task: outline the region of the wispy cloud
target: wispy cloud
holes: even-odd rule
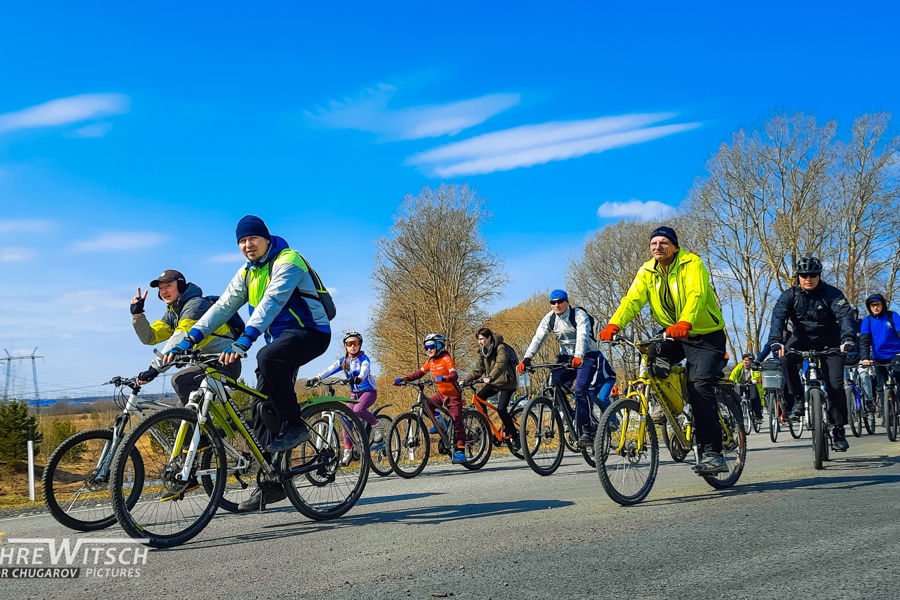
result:
[[[112,124],[107,122],[100,122],[80,127],[69,133],[67,137],[78,138],[98,138],[106,136],[112,128]]]
[[[168,240],[169,236],[153,232],[134,232],[132,233],[110,233],[102,234],[94,239],[78,241],[73,244],[73,250],[80,252],[91,252],[115,250],[133,250],[157,246]]]
[[[35,219],[0,219],[0,234],[11,233],[19,234],[26,233],[46,233],[55,230],[58,225],[54,222],[49,220]]]
[[[649,201],[631,200],[627,202],[604,202],[599,207],[597,213],[601,218],[633,218],[643,221],[657,220],[661,218],[668,217],[676,212],[675,208],[659,201]]]
[[[238,264],[247,259],[239,252],[234,252],[232,253],[222,253],[211,256],[207,261],[211,263],[233,263]]]
[[[99,93],[97,94],[85,94],[52,100],[44,103],[17,111],[4,114],[0,114],[0,132],[21,129],[56,126],[127,113],[130,101],[127,96],[115,93]]]
[[[392,109],[388,105],[398,90],[394,86],[382,84],[355,97],[337,101],[331,101],[327,107],[320,107],[304,113],[308,122],[321,127],[335,129],[353,129],[371,132],[390,140],[418,139],[451,135],[480,124],[492,117],[519,104],[521,95],[513,93],[496,93],[470,99],[441,104]]]
[[[9,263],[24,262],[32,260],[38,255],[34,249],[17,247],[0,247],[0,263]]]
[[[673,113],[653,113],[615,116],[576,121],[562,121],[523,126],[487,134],[417,154],[408,159],[407,164],[425,166],[438,176],[444,177],[490,173],[578,157],[588,154],[645,142],[699,127],[700,122],[650,126],[673,117]]]

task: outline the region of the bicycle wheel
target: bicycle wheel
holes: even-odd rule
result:
[[[286,473],[296,469],[304,469],[305,473],[293,477],[283,483],[288,498],[300,514],[314,520],[324,520],[340,517],[352,508],[360,498],[366,485],[369,472],[369,445],[361,421],[346,404],[338,401],[329,401],[302,408],[301,416],[308,424],[317,424],[327,420],[329,426],[324,430],[314,425],[310,427],[311,434],[308,440],[282,455],[282,472]],[[348,439],[358,458],[345,465],[341,460],[341,453]]]
[[[260,466],[250,450],[248,442],[242,437],[236,435],[231,438],[222,440],[227,462],[227,476],[223,494],[219,502],[219,507],[228,512],[238,512],[238,507],[241,502],[248,499],[255,490],[260,470]],[[212,494],[215,487],[215,474],[211,467],[215,453],[211,448],[204,451],[201,457],[201,470],[210,473],[199,478],[207,494]],[[217,430],[221,438],[221,430]]]
[[[687,456],[690,452],[690,449],[685,449],[678,440],[673,431],[670,432],[671,424],[667,420],[661,425],[663,433],[665,437],[665,444],[673,461],[680,463],[684,461]],[[685,431],[687,425],[686,418],[680,414],[677,418],[682,431]]]
[[[723,446],[722,453],[729,471],[705,476],[703,478],[713,488],[720,489],[733,486],[740,477],[746,462],[746,452],[747,448],[746,435],[741,426],[739,409],[737,404],[739,400],[730,386],[721,386],[716,388],[717,407],[723,438]]]
[[[821,390],[815,389],[811,389],[807,391],[808,401],[808,409],[810,413],[812,437],[813,459],[814,469],[822,469],[825,458],[825,447],[826,441],[825,422],[823,418],[823,400]]]
[[[491,432],[486,419],[478,410],[470,409],[465,411],[463,418],[466,435],[464,452],[469,459],[462,465],[469,470],[477,470],[484,466],[490,457],[493,447],[490,441]]]
[[[849,424],[854,437],[860,437],[862,432],[862,413],[857,404],[856,394],[851,387],[847,386],[845,388],[847,403],[847,411]]]
[[[868,434],[874,435],[876,431],[876,413],[868,411],[863,408],[862,413],[863,426]],[[896,413],[896,406],[893,411]]]
[[[389,432],[393,421],[388,415],[378,415],[378,423],[372,426],[371,430],[370,449],[370,464],[373,471],[379,476],[384,477],[390,475],[393,469],[388,458],[388,448]]]
[[[396,417],[390,428],[388,438],[388,458],[392,469],[400,477],[410,479],[420,474],[426,465],[430,456],[431,444],[424,421],[415,412],[407,412]]]
[[[804,430],[805,422],[805,417],[801,417],[795,421],[795,420],[788,418],[789,429],[792,437],[795,439],[799,439],[801,437]]]
[[[780,403],[780,399],[777,392],[774,390],[767,390],[766,393],[767,411],[769,416],[770,432],[770,438],[773,443],[777,442],[778,435],[780,432],[781,427],[779,409]]]
[[[102,430],[81,431],[63,441],[52,453],[43,472],[42,479],[45,500],[53,517],[66,527],[80,531],[96,531],[112,525],[116,520],[109,490],[109,477],[114,451],[112,447],[113,433],[110,429]],[[126,504],[133,506],[137,499],[137,491],[143,484],[143,461],[136,450],[131,453],[124,481],[127,495]]]
[[[742,418],[742,423],[745,433],[749,435],[752,428],[752,413],[749,401],[742,399],[740,403]]]
[[[886,391],[884,395],[884,418],[888,439],[892,442],[897,442],[898,420],[897,409],[892,391]]]
[[[595,440],[596,469],[603,489],[612,500],[624,506],[636,504],[646,498],[654,484],[658,468],[659,450],[655,427],[649,418],[641,419],[639,403],[632,399],[621,399],[612,403],[602,415]]]
[[[520,404],[510,411],[511,417],[516,424],[518,429],[516,432],[516,437],[518,442],[519,432],[523,426],[522,422],[526,414],[521,404]],[[506,440],[506,445],[510,453],[518,459],[524,459],[524,455],[521,450],[521,445],[515,445],[511,439]]]
[[[530,468],[537,474],[545,476],[550,475],[556,471],[561,464],[565,447],[563,441],[565,435],[561,417],[555,409],[553,401],[545,397],[537,397],[529,401],[525,409],[525,418],[520,427],[520,442],[523,455]]]
[[[170,408],[152,414],[138,424],[122,441],[113,460],[110,488],[113,498],[113,507],[120,526],[133,538],[146,539],[146,544],[155,547],[171,547],[185,543],[201,532],[213,517],[223,493],[227,476],[227,461],[222,441],[213,429],[206,432],[212,454],[212,465],[208,471],[203,470],[201,464],[203,452],[196,452],[190,468],[190,477],[186,482],[176,478],[185,465],[188,444],[197,425],[197,413],[186,408]],[[144,464],[144,475],[136,502],[130,506],[122,492],[125,488],[131,455],[135,450],[139,452]],[[214,477],[215,486],[209,495],[196,479],[207,475]],[[182,425],[184,425],[182,450],[175,454],[173,450]]]
[[[559,414],[563,427],[564,434],[562,438],[565,448],[571,452],[580,454],[581,450],[578,444],[578,437],[576,428],[574,426],[574,412],[572,411],[567,399],[566,401],[569,417],[568,421]]]

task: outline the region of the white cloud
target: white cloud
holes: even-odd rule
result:
[[[129,109],[130,100],[126,95],[114,93],[104,94],[84,94],[53,100],[17,111],[4,114],[0,114],[0,132],[21,129],[55,126],[126,113]]]
[[[77,129],[68,134],[68,137],[77,138],[98,138],[106,136],[112,128],[112,124],[107,122],[102,122],[84,126]]]
[[[135,232],[131,233],[107,233],[90,240],[77,241],[73,245],[73,250],[80,252],[90,252],[116,250],[132,250],[157,246],[168,240],[169,236],[153,232]]]
[[[552,122],[536,125],[523,126],[484,135],[417,154],[408,159],[407,164],[427,166],[437,176],[445,177],[496,172],[573,158],[648,141],[699,127],[701,123],[689,123],[654,126],[649,125],[674,117],[672,113],[654,113],[603,117],[588,120]]]
[[[239,264],[246,261],[246,256],[245,258],[241,252],[234,252],[232,253],[221,253],[212,256],[206,261],[212,263],[232,263]]]
[[[47,233],[55,230],[58,225],[54,222],[49,220],[35,219],[0,219],[0,234],[11,233],[19,234],[28,233]]]
[[[37,256],[35,249],[15,247],[0,247],[0,263],[5,263],[24,262],[32,260]]]
[[[426,105],[392,110],[388,104],[397,91],[396,87],[386,84],[381,84],[375,88],[367,90],[357,97],[330,102],[328,106],[305,112],[306,119],[311,123],[321,127],[333,129],[351,129],[367,131],[378,134],[385,139],[419,139],[454,134],[482,123],[495,115],[519,104],[520,95],[513,93],[495,93],[475,98],[436,105]]]
[[[633,200],[626,202],[604,202],[598,209],[597,214],[602,218],[635,218],[641,221],[657,220],[671,215],[675,213],[675,208],[662,202],[654,201],[648,201]]]

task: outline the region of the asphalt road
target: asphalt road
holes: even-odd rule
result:
[[[347,600],[450,597],[464,599],[649,598],[900,598],[900,571],[895,565],[900,549],[900,443],[891,444],[880,427],[877,435],[852,438],[848,454],[834,454],[824,470],[814,471],[809,434],[795,442],[786,433],[773,445],[766,433],[750,435],[746,470],[735,488],[716,492],[686,466],[672,463],[663,447],[658,479],[648,499],[637,507],[621,508],[606,497],[595,473],[576,455],[568,455],[558,473],[542,478],[516,459],[495,455],[480,472],[432,462],[416,480],[371,477],[362,501],[341,520],[312,523],[283,502],[261,514],[218,514],[204,532],[183,547],[150,551],[140,577],[63,580],[0,580],[0,598],[306,598]],[[0,520],[0,529],[10,537],[78,537],[45,515]],[[90,537],[119,537],[125,534],[116,526]]]

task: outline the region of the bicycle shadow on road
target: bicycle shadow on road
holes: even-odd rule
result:
[[[544,499],[540,500],[523,500],[511,502],[496,502],[455,504],[445,504],[438,506],[391,510],[361,515],[342,516],[341,523],[362,525],[374,523],[395,523],[411,525],[438,525],[449,521],[468,520],[475,518],[518,515],[529,512],[573,506],[575,503],[571,501]]]

